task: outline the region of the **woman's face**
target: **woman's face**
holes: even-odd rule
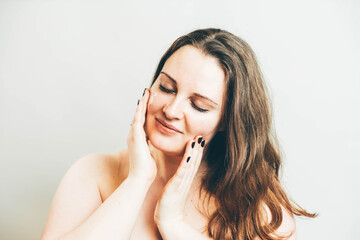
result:
[[[195,47],[187,45],[179,49],[166,61],[161,72],[151,88],[151,98],[148,105],[146,121],[146,132],[153,146],[162,151],[168,154],[182,155],[185,149],[186,143],[197,135],[201,135],[208,143],[216,132],[219,123],[221,118],[225,88],[225,76],[223,71],[218,64],[216,59],[205,55]]]

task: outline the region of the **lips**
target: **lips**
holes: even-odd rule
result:
[[[157,118],[155,118],[156,120],[157,121],[163,126],[169,129],[179,133],[183,133],[179,130],[174,126],[168,123],[167,123],[164,121]]]

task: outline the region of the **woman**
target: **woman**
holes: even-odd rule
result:
[[[43,234],[41,239],[295,239],[295,226],[293,214],[311,217],[316,216],[290,203],[278,179],[280,164],[279,153],[271,134],[271,120],[270,109],[262,76],[254,54],[249,46],[241,39],[226,31],[217,29],[202,29],[190,33],[177,39],[163,56],[156,70],[150,89],[146,89],[138,105],[128,137],[128,148],[118,153],[106,155],[97,154],[84,157],[76,162],[68,171],[56,192]]]

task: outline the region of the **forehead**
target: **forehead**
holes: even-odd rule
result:
[[[225,82],[225,75],[216,58],[205,54],[197,48],[187,45],[179,49],[174,53],[170,57],[165,63],[162,70],[168,74],[182,87],[191,89],[198,93],[214,98],[218,101],[223,97]]]

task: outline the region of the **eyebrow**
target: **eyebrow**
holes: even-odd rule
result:
[[[211,99],[198,93],[194,93],[195,96],[205,99],[211,102],[216,105],[219,105]],[[160,74],[164,74],[165,75],[172,81],[177,85],[177,81],[173,78],[167,73],[163,71],[161,71]]]

